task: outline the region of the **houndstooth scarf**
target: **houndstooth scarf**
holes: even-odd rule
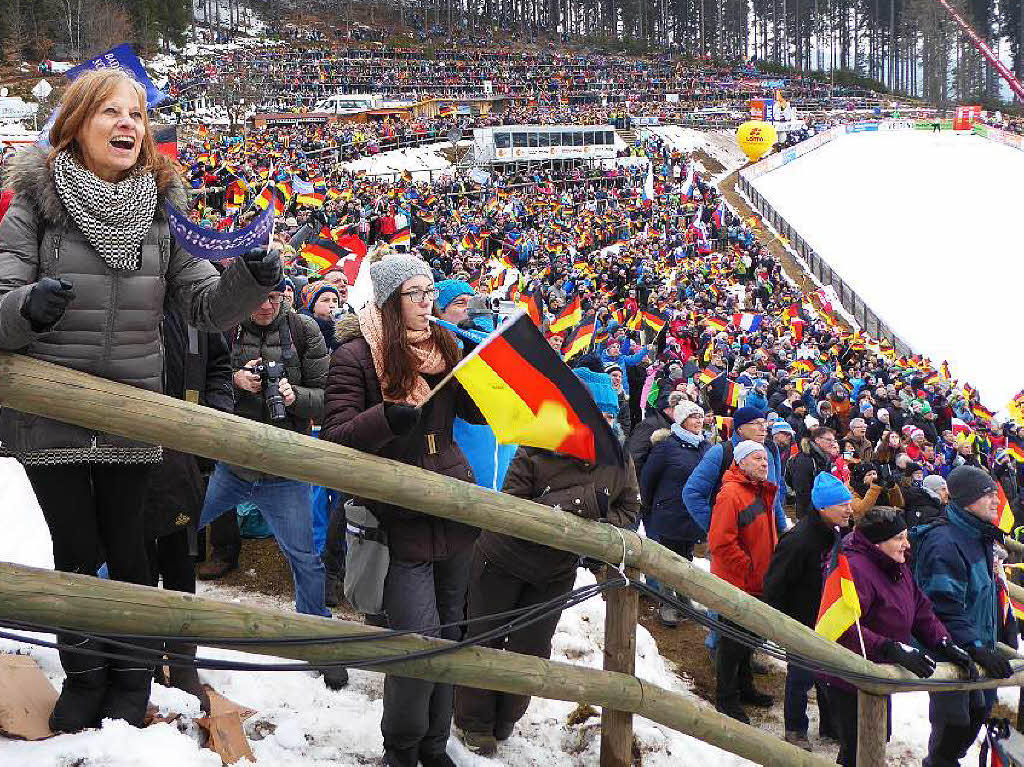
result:
[[[121,182],[113,183],[105,181],[80,165],[67,149],[57,154],[53,164],[54,181],[61,201],[74,221],[108,267],[115,270],[137,270],[140,266],[141,245],[153,222],[158,193],[153,174],[133,174]]]

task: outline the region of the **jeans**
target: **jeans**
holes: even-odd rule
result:
[[[787,667],[787,674],[785,684],[784,715],[785,731],[807,734],[809,723],[807,715],[808,693],[812,686],[816,687],[819,716],[819,734],[832,736],[834,734],[824,684],[815,681],[814,673],[790,663]]]
[[[250,501],[258,505],[279,546],[291,566],[295,589],[296,612],[327,617],[331,616],[325,605],[325,572],[323,563],[314,548],[311,509],[311,485],[296,480],[274,477],[251,481],[241,479],[224,464],[218,463],[209,482],[199,525],[205,526],[244,501]]]

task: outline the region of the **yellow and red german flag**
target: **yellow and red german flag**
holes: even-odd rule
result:
[[[656,333],[659,333],[665,325],[667,321],[667,317],[659,313],[646,310],[642,311],[643,322]]]
[[[595,329],[595,321],[592,319],[587,322],[580,325],[573,331],[571,335],[566,337],[563,343],[562,350],[562,357],[567,360],[579,353],[587,351],[591,346],[593,341]]]
[[[642,313],[638,311],[626,323],[626,328],[631,331],[639,331],[643,325],[643,317]]]
[[[300,253],[301,257],[318,268],[321,274],[331,270],[349,254],[348,250],[331,239],[318,237],[304,244]]]
[[[540,327],[544,320],[544,307],[542,295],[539,287],[535,287],[529,294],[520,297],[518,306],[525,311],[527,315],[533,322],[535,326]]]
[[[585,386],[556,354],[524,311],[503,324],[457,365],[452,374],[469,393],[502,444],[516,444],[542,448],[577,457],[595,464],[623,465],[624,458],[620,444]]]
[[[716,379],[721,373],[711,366],[701,371],[697,376],[698,383],[703,386],[706,386]]]
[[[971,407],[972,413],[978,418],[985,421],[989,421],[994,417],[994,413],[979,403],[974,403]]]
[[[550,324],[549,329],[552,332],[562,332],[570,330],[578,324],[582,319],[582,306],[580,297],[576,296],[573,300],[554,321]]]
[[[1006,452],[1018,462],[1020,463],[1024,463],[1024,449],[1015,443],[1010,442],[1006,448]]]
[[[819,611],[814,631],[832,641],[836,641],[853,625],[858,621],[861,615],[861,608],[855,584],[847,558],[841,551],[841,540],[838,533],[824,581]]]
[[[705,321],[708,328],[714,332],[718,332],[726,330],[728,327],[728,323],[724,320],[712,317],[708,317]]]

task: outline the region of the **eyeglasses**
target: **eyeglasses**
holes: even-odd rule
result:
[[[401,292],[401,295],[407,298],[414,303],[420,303],[425,300],[434,301],[438,296],[440,291],[435,287],[427,289],[417,288]]]
[[[283,293],[274,293],[267,296],[266,300],[275,305],[280,304],[284,301],[285,297]]]

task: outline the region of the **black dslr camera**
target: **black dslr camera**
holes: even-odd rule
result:
[[[284,366],[278,362],[271,361],[245,368],[246,371],[260,375],[263,396],[272,422],[280,422],[287,418],[286,408],[283,396],[280,392],[279,387],[280,382],[285,376]]]

